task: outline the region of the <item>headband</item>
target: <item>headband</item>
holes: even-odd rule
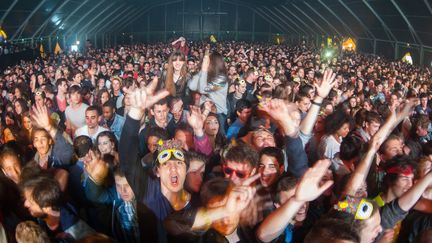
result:
[[[412,166],[404,166],[406,167],[398,166],[392,166],[394,167],[390,167],[384,170],[388,174],[400,174],[404,176],[408,176],[413,174],[413,170]]]

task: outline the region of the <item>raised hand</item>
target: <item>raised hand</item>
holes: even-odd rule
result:
[[[210,100],[208,100],[204,102],[204,109],[208,111],[209,112],[211,112],[211,110],[213,106],[213,102]]]
[[[190,106],[190,111],[191,112],[187,113],[187,119],[188,123],[193,129],[195,135],[199,137],[203,136],[204,132],[203,131],[204,122],[205,118],[203,114],[201,112],[200,108],[195,106]]]
[[[314,85],[316,89],[317,95],[323,99],[325,99],[328,95],[331,90],[335,85],[336,84],[335,80],[336,74],[330,69],[326,69],[324,72],[322,81],[320,85],[314,84]]]
[[[273,120],[277,122],[282,130],[286,136],[296,136],[299,130],[300,116],[297,106],[293,103],[287,103],[280,99],[272,99],[272,100],[265,102],[260,103],[259,109],[267,113]]]
[[[301,179],[296,189],[295,199],[298,201],[303,202],[313,201],[317,198],[333,184],[333,181],[327,181],[322,185],[320,187],[320,183],[331,163],[330,160],[320,160],[316,162],[314,166],[308,169]]]
[[[169,93],[167,90],[163,90],[155,94],[156,86],[157,88],[158,79],[156,76],[148,86],[134,89],[132,87],[126,92],[129,96],[130,105],[131,107],[128,115],[132,118],[136,120],[141,120],[141,119],[145,113],[145,110],[149,108],[162,99],[169,95]]]
[[[32,120],[34,123],[34,125],[40,128],[46,129],[48,132],[52,126],[51,125],[49,115],[46,106],[42,106],[36,105],[32,107],[32,112],[31,116]]]
[[[256,190],[255,186],[251,186],[252,183],[258,179],[260,175],[258,174],[257,174],[247,179],[240,185],[234,187],[227,196],[227,202],[225,206],[226,210],[231,214],[232,213],[236,213],[240,212],[246,208],[249,205],[253,198],[256,192]]]
[[[170,94],[166,89],[160,90],[160,91],[156,93],[156,91],[159,80],[157,76],[154,76],[153,80],[145,88],[145,89],[147,96],[146,107],[144,108],[149,108],[162,99],[166,97]]]
[[[404,104],[399,111],[397,115],[399,119],[403,119],[411,115],[418,100],[418,98],[413,98],[406,100]]]
[[[202,63],[201,71],[206,72],[208,71],[208,68],[210,64],[210,58],[209,51],[210,50],[206,49],[205,55],[204,55]]]
[[[86,171],[94,182],[99,185],[103,183],[108,174],[109,170],[109,165],[102,160],[91,150],[89,152],[89,162],[84,162],[84,167]]]

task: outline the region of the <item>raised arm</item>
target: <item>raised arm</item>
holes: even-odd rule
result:
[[[171,45],[175,46],[173,45],[175,45],[182,40],[182,37],[181,37],[177,39],[172,42]]]
[[[207,93],[205,90],[205,89],[207,85],[208,70],[210,63],[210,56],[209,51],[210,50],[206,49],[205,55],[204,55],[201,68],[200,74],[198,82],[198,91],[203,94]]]
[[[211,226],[212,222],[242,211],[251,203],[254,196],[256,192],[256,188],[251,184],[259,178],[259,174],[255,175],[247,179],[240,185],[234,187],[229,193],[226,197],[227,199],[225,205],[215,208],[200,208],[197,212],[191,229],[195,231],[200,230],[207,230]]]
[[[137,198],[141,198],[142,194],[138,189],[143,187],[143,184],[147,177],[145,172],[141,164],[139,156],[139,132],[140,122],[145,114],[145,110],[161,99],[167,96],[169,92],[165,90],[153,95],[157,85],[157,80],[153,80],[148,86],[149,87],[138,88],[134,90],[129,90],[131,106],[124,125],[119,145],[119,152],[120,166]]]
[[[420,198],[425,190],[432,185],[432,171],[427,174],[422,178],[406,192],[398,199],[398,203],[400,208],[405,211],[409,211],[417,202]]]
[[[336,75],[331,69],[327,69],[324,73],[322,81],[320,85],[315,84],[316,92],[317,94],[312,102],[312,105],[309,110],[306,116],[303,120],[300,125],[300,130],[303,134],[308,135],[312,134],[313,129],[319,113],[322,103],[336,83],[334,80]]]
[[[89,176],[89,180],[86,180],[84,190],[85,188],[85,194],[88,199],[93,202],[105,204],[112,204],[117,197],[117,193],[115,187],[105,188],[103,184],[107,177],[109,172],[109,165],[96,157],[93,151],[90,151],[91,162],[85,164],[85,169]]]
[[[285,150],[288,160],[288,171],[292,174],[297,177],[301,177],[308,168],[308,161],[307,156],[302,143],[301,139],[298,135],[299,133],[299,129],[300,115],[297,108],[295,104],[291,103],[287,103],[282,100],[274,99],[264,104],[260,103],[260,109],[264,111],[277,123],[280,130],[285,138]]]
[[[300,115],[296,106],[294,103],[286,103],[285,101],[278,99],[274,99],[267,102],[261,102],[259,105],[259,109],[265,111],[277,124],[280,130],[284,136],[297,137],[299,132]]]
[[[73,146],[64,138],[63,133],[56,128],[52,123],[49,116],[46,106],[41,106],[37,105],[32,107],[32,113],[31,117],[37,127],[45,129],[49,134],[54,142],[52,153],[52,156],[60,160],[62,164],[61,165],[69,165],[73,155]]]
[[[378,131],[370,141],[369,148],[366,154],[358,165],[348,181],[343,192],[343,196],[349,195],[354,196],[356,192],[360,187],[362,183],[366,178],[369,172],[374,157],[379,148],[388,136],[392,131],[404,118],[410,114],[414,106],[415,101],[411,100],[407,100],[405,106],[396,115],[396,112],[392,112],[382,127]]]
[[[405,218],[409,211],[416,203],[419,199],[424,191],[431,186],[432,182],[432,174],[430,171],[426,176],[422,178],[406,192],[399,198],[385,205],[384,206],[381,211],[381,225],[384,230],[393,229],[396,224]]]
[[[266,218],[264,220],[257,230],[256,234],[259,239],[264,242],[269,242],[275,239],[281,235],[297,213],[304,203],[315,200],[317,198],[334,183],[332,181],[328,181],[321,186],[319,184],[321,181],[331,163],[329,160],[320,160],[312,167],[308,169],[301,179],[297,186],[295,196],[291,198],[280,207],[274,211]]]
[[[188,124],[192,127],[194,134],[194,142],[195,150],[208,156],[211,155],[212,151],[212,147],[207,135],[205,134],[203,129],[205,117],[202,113],[199,107],[191,106],[190,111],[187,115],[187,120]]]
[[[210,59],[207,50],[206,53],[203,58],[200,72],[194,76],[193,77],[188,84],[189,89],[193,91],[197,91],[201,93],[205,93],[204,90],[205,87],[207,83],[207,77],[208,67],[210,63]]]
[[[258,173],[252,177],[248,178],[242,185],[236,186],[225,196],[226,200],[226,204],[215,208],[208,208],[204,207],[198,208],[192,208],[175,212],[168,216],[164,221],[164,227],[171,235],[179,235],[183,234],[194,235],[205,233],[210,227],[213,222],[229,216],[237,212],[237,214],[246,208],[251,202],[255,194],[256,190],[254,186],[250,186],[251,183],[259,178]]]

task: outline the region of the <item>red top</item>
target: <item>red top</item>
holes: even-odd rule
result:
[[[189,50],[189,48],[185,42],[185,45],[183,46],[181,46],[181,42],[178,42],[176,43],[172,46],[181,52],[186,56],[188,56]]]

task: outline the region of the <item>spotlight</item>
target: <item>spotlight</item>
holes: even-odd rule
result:
[[[76,42],[76,45],[79,45],[80,43],[80,41],[78,39]]]
[[[331,58],[333,54],[331,50],[326,50],[324,54],[325,58]]]

